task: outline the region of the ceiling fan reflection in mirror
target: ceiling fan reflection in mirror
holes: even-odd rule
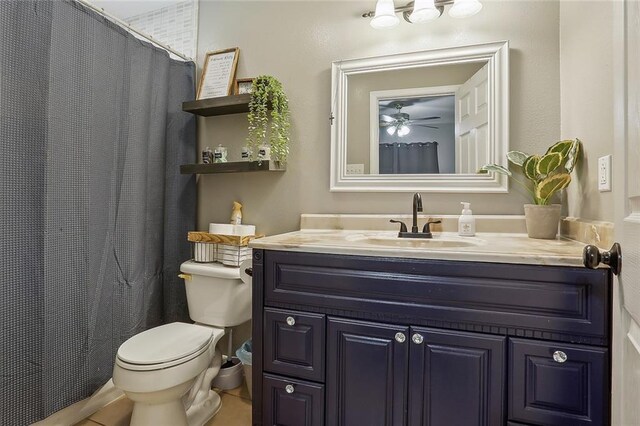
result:
[[[401,112],[401,111],[404,106],[402,102],[395,102],[393,105],[397,112],[391,115],[381,114],[380,117],[380,127],[386,127],[387,133],[391,136],[395,134],[399,137],[403,137],[409,134],[411,130],[409,126],[417,126],[438,129],[438,127],[421,123],[431,120],[439,119],[442,117],[435,116],[411,119],[409,114]]]

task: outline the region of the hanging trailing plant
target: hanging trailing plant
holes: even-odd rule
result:
[[[259,147],[268,143],[270,147],[270,156],[272,160],[282,163],[286,163],[289,151],[289,141],[290,117],[288,100],[280,82],[272,76],[263,75],[254,79],[252,87],[252,94],[249,106],[250,111],[248,115],[249,129],[249,135],[247,139],[247,144],[250,151],[250,160],[258,160]],[[271,119],[271,126],[269,126],[269,115]],[[271,109],[269,114],[269,105]]]

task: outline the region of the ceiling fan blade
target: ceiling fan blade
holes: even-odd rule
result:
[[[440,119],[442,117],[437,116],[433,116],[431,117],[415,118],[410,121],[430,120]]]
[[[392,117],[388,115],[384,115],[384,114],[379,116],[381,121],[390,122],[395,121],[395,118]]]
[[[427,125],[421,124],[413,124],[413,126],[418,127],[425,127],[434,129],[438,129],[439,127]]]
[[[397,124],[394,122],[381,122],[379,123],[380,127],[396,126],[395,125]]]

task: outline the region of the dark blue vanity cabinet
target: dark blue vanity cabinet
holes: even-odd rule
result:
[[[590,270],[581,268],[370,257],[263,250],[253,250],[253,424],[268,426],[386,426],[609,425],[610,396],[610,306],[611,278],[608,269]]]

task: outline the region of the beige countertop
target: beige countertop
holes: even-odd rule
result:
[[[434,232],[433,240],[397,238],[397,231],[322,229],[301,229],[303,230],[253,240],[250,245],[252,248],[274,250],[334,254],[427,259],[540,265],[568,266],[582,267],[582,252],[585,244],[566,239],[546,240],[531,239],[524,233],[477,233],[475,237],[461,237],[453,232]]]

